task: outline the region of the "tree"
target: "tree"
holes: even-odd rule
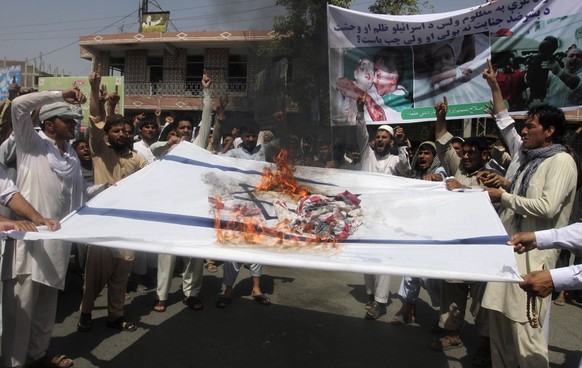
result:
[[[262,54],[274,60],[284,57],[288,57],[292,70],[292,76],[287,88],[287,94],[298,107],[303,121],[312,121],[314,116],[318,116],[318,122],[320,126],[328,126],[330,122],[329,115],[329,76],[327,38],[327,4],[348,8],[354,0],[277,0],[276,4],[285,8],[287,15],[275,17],[273,29],[277,35],[271,43],[261,49]],[[428,6],[426,0],[377,0],[369,9],[375,13],[406,14],[415,14],[420,12],[420,5]]]
[[[417,0],[376,0],[374,4],[369,7],[369,12],[377,14],[409,15],[419,14],[421,12],[421,8],[433,9],[434,7],[427,2],[429,1]]]
[[[304,121],[312,120],[314,116],[318,115],[320,125],[329,125],[329,92],[326,3],[346,8],[351,4],[353,0],[277,0],[276,4],[285,7],[287,15],[275,17],[273,29],[278,34],[274,41],[262,49],[263,54],[274,59],[288,57],[292,70],[291,81],[288,85],[287,94],[298,107]]]

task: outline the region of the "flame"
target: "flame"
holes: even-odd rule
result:
[[[248,244],[284,250],[339,250],[340,248],[336,238],[332,236],[332,227],[324,234],[313,234],[314,230],[308,223],[303,229],[302,234],[297,234],[288,220],[281,221],[272,227],[267,227],[256,211],[249,211],[245,208],[229,208],[229,218],[226,222],[221,219],[221,210],[226,209],[220,197],[209,197],[209,201],[214,208],[215,218],[215,229],[217,233],[217,238],[220,243],[233,245],[242,244]],[[266,191],[272,191],[289,194],[296,200],[310,194],[308,189],[301,186],[293,174],[294,168],[288,161],[288,151],[282,150],[275,159],[276,171],[266,168],[263,173],[260,184],[255,188],[255,192]]]
[[[229,220],[223,223],[220,212],[224,207],[220,197],[214,197],[215,228],[218,241],[223,244],[238,244],[242,243],[256,245],[261,245],[269,247],[278,247],[282,249],[299,248],[303,248],[317,244],[327,243],[332,246],[326,248],[336,248],[337,239],[331,236],[331,229],[325,234],[306,235],[296,234],[290,225],[288,220],[281,221],[272,227],[265,226],[264,221],[256,216],[244,215],[242,210],[237,209],[231,211]]]
[[[266,168],[264,169],[260,184],[256,187],[255,191],[274,191],[292,195],[295,199],[303,197],[310,193],[308,189],[299,184],[293,173],[294,167],[288,162],[288,153],[286,150],[282,149],[275,159],[276,171]]]

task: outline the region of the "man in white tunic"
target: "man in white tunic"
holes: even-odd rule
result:
[[[381,173],[391,175],[407,176],[411,169],[404,141],[405,136],[403,128],[397,128],[396,135],[393,128],[387,125],[382,125],[378,127],[374,143],[374,149],[370,145],[370,141],[364,117],[364,102],[360,98],[357,103],[358,112],[357,117],[356,132],[358,145],[361,153],[362,171]],[[386,313],[386,306],[389,297],[390,275],[380,275],[364,274],[364,278],[366,291],[369,296],[369,300],[366,306],[367,311],[365,317],[369,319],[377,319]],[[389,152],[391,143],[393,136],[398,147],[398,155],[393,155]]]
[[[184,267],[183,273],[182,290],[184,294],[183,303],[193,310],[203,310],[203,304],[199,297],[202,285],[203,277],[203,259],[197,258],[183,257]],[[165,312],[170,289],[171,288],[176,259],[175,255],[159,253],[158,258],[157,285],[156,292],[158,299],[153,309],[155,312]],[[204,149],[210,133],[212,112],[211,79],[205,72],[201,83],[203,87],[203,104],[199,135],[194,139],[194,144]],[[177,135],[164,142],[157,142],[152,144],[157,159],[161,159],[172,149],[178,144],[183,141],[191,142],[192,138],[192,124],[190,120],[184,119],[178,121],[177,126],[187,127],[187,129],[177,129]]]
[[[279,139],[270,142],[262,145],[257,145],[257,139],[259,132],[259,128],[255,121],[248,120],[244,122],[240,129],[241,132],[242,142],[240,146],[230,150],[221,155],[228,157],[258,161],[266,161],[266,157],[271,157],[273,152],[279,144]],[[219,308],[225,308],[230,305],[232,298],[232,290],[237,277],[243,264],[239,262],[228,261],[224,263],[224,271],[223,284],[225,285],[224,294],[219,297],[216,306]],[[260,280],[262,273],[262,265],[258,264],[250,264],[249,269],[251,273],[252,286],[252,290],[251,294],[255,301],[262,305],[271,305],[270,299],[261,291]]]
[[[567,225],[575,196],[577,173],[576,164],[571,156],[561,144],[565,130],[565,118],[562,111],[550,105],[541,105],[530,109],[527,114],[525,125],[521,132],[523,158],[507,192],[502,188],[486,188],[493,203],[501,203],[500,218],[510,236],[521,231],[538,231]],[[543,321],[535,321],[534,315],[545,316],[548,305],[548,298],[530,298],[517,284],[501,283],[488,283],[482,305],[489,310],[492,363],[493,367],[548,367],[549,362],[547,342],[542,331],[538,326]],[[515,255],[519,271],[523,274],[554,267],[558,254],[556,250],[533,250],[527,253]],[[491,66],[482,73],[491,88],[493,100],[493,110],[496,120],[512,120],[503,104],[503,98],[492,67]]]
[[[83,118],[68,104],[85,102],[85,97],[77,88],[63,91],[46,91],[21,96],[12,101],[12,114],[18,161],[17,184],[26,200],[43,216],[60,219],[82,204],[84,188],[79,159],[67,141],[74,138],[76,119]],[[46,354],[55,321],[58,289],[63,289],[70,252],[71,243],[58,240],[19,241],[13,249],[5,251],[2,265],[4,334],[2,344],[3,366],[13,367],[25,365],[29,361],[47,360],[66,366],[72,365],[73,361],[63,356],[51,356]],[[44,122],[41,133],[35,132],[30,112],[43,105],[39,118]]]

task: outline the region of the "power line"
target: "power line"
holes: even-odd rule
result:
[[[110,15],[109,17],[95,18],[76,20],[67,20],[68,25],[69,24],[74,23],[80,23],[90,21],[109,19],[111,19]],[[24,24],[22,25],[3,25],[5,26],[0,25],[0,29],[4,28],[8,28],[12,29],[17,28],[28,28],[28,29],[32,26],[29,24]],[[63,21],[58,21],[60,22],[42,23],[35,23],[34,26],[38,26],[55,25],[57,24],[62,25]]]
[[[89,30],[97,28],[99,28],[102,26],[92,26],[94,27],[74,28],[65,29],[53,30],[43,30],[42,32],[43,34],[47,33],[66,32],[76,31]],[[2,35],[25,34],[37,34],[40,32],[36,31],[29,31],[27,32],[1,32]],[[8,40],[18,40],[16,39],[5,39]],[[2,38],[0,38],[0,40],[5,40]]]
[[[205,26],[217,25],[222,24],[228,24],[232,23],[232,20],[224,20],[226,21],[214,22],[212,23],[198,24],[197,27],[198,28]],[[260,17],[258,18],[251,18],[249,19],[237,20],[238,23],[242,23],[250,21],[267,19],[272,17]]]
[[[92,35],[96,34],[101,31],[115,25],[116,24],[129,17],[138,11],[138,10],[135,11],[122,18],[118,20],[113,23],[106,26],[91,34]],[[42,56],[46,56],[54,53],[70,46],[77,43],[79,41],[77,40],[74,41],[56,49],[43,54]],[[34,61],[40,58],[40,56],[39,56],[29,59],[30,61]]]
[[[274,8],[275,4],[271,6],[268,6],[240,11],[233,11],[221,13],[214,16],[214,18],[236,14],[246,13]],[[87,30],[94,29],[99,26],[94,27],[72,28],[67,28],[55,30],[42,30],[43,34],[49,33],[66,32]],[[200,16],[176,18],[170,20],[170,21],[178,33],[179,32],[178,28],[171,21],[179,21],[203,19],[209,18],[206,14]],[[36,37],[34,38],[0,38],[3,41],[23,41],[40,40],[55,39],[55,37],[48,37],[40,38]],[[38,31],[21,31],[17,32],[2,32],[1,35],[24,34],[38,34]],[[230,23],[233,21],[222,21],[224,22],[212,23],[209,24],[217,24]],[[257,20],[271,18],[270,16],[259,18],[255,18],[252,20]],[[105,20],[110,18],[101,18]],[[63,37],[67,39],[72,37]],[[119,20],[125,19],[125,17]],[[246,21],[245,19],[240,21]],[[101,30],[95,31],[100,32]]]
[[[228,15],[245,13],[263,10],[269,9],[274,7],[276,6],[268,6],[264,7],[256,8],[242,11],[233,11],[222,13],[218,15],[213,16],[213,18],[219,18],[219,17]],[[174,20],[189,20],[204,19],[208,18],[208,15],[201,15],[199,16],[190,17],[178,18],[174,18]]]

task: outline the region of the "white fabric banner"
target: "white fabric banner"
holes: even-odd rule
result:
[[[328,5],[328,27],[331,124],[338,125],[355,125],[356,106],[355,99],[362,95],[366,103],[365,116],[368,124],[401,124],[435,119],[433,105],[446,94],[450,107],[446,118],[466,118],[484,115],[484,104],[491,100],[489,88],[480,73],[487,67],[486,59],[492,59],[503,96],[511,113],[521,114],[532,104],[542,102],[556,106],[574,109],[582,106],[582,83],[569,85],[560,78],[562,69],[575,77],[582,77],[582,62],[567,56],[572,48],[582,48],[582,2],[567,0],[495,0],[479,6],[447,13],[404,16],[368,14]]]
[[[30,239],[58,239],[158,253],[292,267],[466,280],[499,281],[515,282],[520,280],[511,247],[504,245],[508,237],[486,194],[482,192],[448,192],[442,184],[371,173],[318,168],[298,167],[295,173],[301,185],[317,196],[306,198],[300,204],[289,196],[274,192],[254,192],[265,168],[274,166],[268,163],[228,158],[211,154],[189,143],[182,143],[166,156],[108,189],[63,220],[61,230],[51,233],[42,230],[37,233],[10,233],[11,237]],[[244,242],[221,244],[214,229],[216,196],[220,196],[224,206],[220,211],[223,222],[238,209],[240,218],[260,220],[271,229],[285,217],[303,232],[298,240],[275,241],[273,237],[265,234],[255,245]],[[337,246],[307,243],[301,239],[311,237],[315,229],[328,229],[332,218],[338,221],[331,224],[338,237],[347,238]],[[328,207],[316,207],[325,202]]]

